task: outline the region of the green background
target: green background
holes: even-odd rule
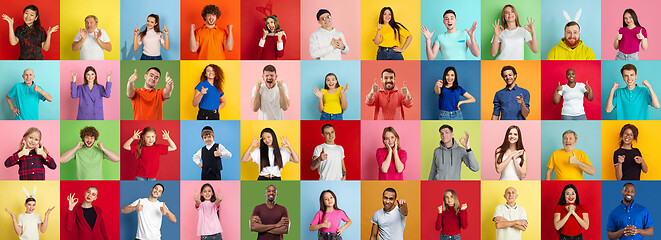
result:
[[[266,202],[265,191],[266,187],[272,184],[277,188],[277,194],[276,203],[286,207],[289,215],[290,224],[289,233],[284,235],[284,239],[300,239],[300,181],[241,181],[241,239],[257,239],[257,232],[250,232],[249,221],[254,207]]]
[[[145,82],[144,75],[149,67],[158,67],[161,72],[159,82],[156,86],[157,89],[163,89],[166,85],[165,77],[167,72],[174,82],[174,88],[171,97],[164,102],[163,107],[163,120],[180,120],[179,112],[180,94],[179,88],[180,82],[180,70],[179,61],[121,61],[121,81],[120,88],[121,92],[120,113],[120,120],[133,120],[133,108],[130,100],[126,95],[126,87],[128,83],[128,78],[133,74],[133,70],[137,68],[137,79],[135,82],[135,88],[142,88]],[[190,81],[198,81],[193,79]]]
[[[481,3],[481,18],[482,22],[480,24],[482,38],[480,44],[482,60],[493,60],[496,58],[491,56],[491,40],[494,34],[493,24],[495,20],[500,19],[502,8],[508,4],[513,5],[516,9],[521,27],[528,23],[526,17],[532,17],[535,22],[534,28],[537,38],[539,49],[537,54],[533,53],[527,46],[524,47],[525,51],[525,60],[540,60],[541,56],[541,41],[542,37],[541,24],[541,1],[515,0],[483,0]],[[561,16],[560,12],[557,16]]]
[[[481,126],[479,120],[463,120],[459,121],[422,121],[420,126],[421,130],[421,165],[420,167],[421,171],[420,175],[422,180],[427,180],[430,172],[433,155],[435,149],[440,146],[440,134],[438,130],[442,125],[447,124],[453,128],[454,138],[457,145],[459,142],[460,138],[465,136],[464,130],[468,132],[470,136],[470,140],[469,144],[481,168]],[[474,172],[469,169],[466,165],[462,163],[461,180],[480,180],[480,171]]]
[[[120,152],[120,138],[119,133],[120,125],[120,121],[116,120],[62,120],[60,123],[60,154],[76,146],[77,142],[81,142],[80,134],[80,130],[87,126],[94,126],[99,132],[99,137],[95,143],[102,142],[104,147],[119,154]],[[102,161],[103,167],[103,180],[120,180],[120,164],[107,160]],[[60,175],[60,180],[77,180],[76,173],[76,160],[71,160],[71,161],[61,164]]]

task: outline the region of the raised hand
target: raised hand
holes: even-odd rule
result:
[[[15,219],[15,216],[11,211],[6,208],[5,207],[5,211],[14,219]]]
[[[378,92],[379,88],[379,87],[376,77],[374,80],[374,84],[373,82],[371,92],[374,93]]]
[[[88,33],[86,29],[83,28],[79,30],[78,33],[81,37],[83,41],[84,40],[88,37]]]
[[[195,31],[196,27],[196,25],[194,24],[190,24],[190,31],[193,32]]]
[[[400,90],[402,94],[403,95],[407,97],[409,96],[408,87],[407,89],[406,81],[403,82],[403,86]]]
[[[445,210],[445,204],[441,204],[443,205],[438,206],[438,212],[441,213]]]
[[[377,24],[377,29],[380,30],[382,29],[382,24],[378,23]]]
[[[136,24],[136,28],[133,30],[134,34],[134,36],[137,36],[138,35],[140,31],[139,26],[140,25]]]
[[[469,143],[470,145],[470,136],[468,132],[466,130],[465,132],[465,136],[460,138],[460,143],[464,148],[468,149],[470,148]]]
[[[476,32],[477,23],[478,22],[474,21],[470,29],[465,29],[469,36],[469,37],[474,38],[475,30]]]
[[[52,35],[51,34],[58,31],[59,27],[59,25],[54,25],[56,26],[50,27],[48,28],[47,33],[48,35]]]
[[[313,90],[313,94],[316,96],[318,97],[316,98],[323,99],[323,92],[319,90],[317,86],[314,86]]]
[[[255,137],[252,142],[250,146],[252,148],[256,148],[260,146],[261,137],[259,138]]]
[[[561,91],[563,88],[560,82],[559,81],[556,89],[556,93],[558,91]]]
[[[200,195],[197,193],[195,193],[193,197],[194,197],[194,200],[196,204],[200,204],[201,203],[200,199]]]
[[[97,42],[100,42],[100,39],[102,35],[102,32],[100,30],[96,30],[94,33],[94,36]]]
[[[430,32],[426,26],[424,24],[421,28],[421,31],[426,39],[427,40],[431,40],[431,38],[432,38],[435,31],[436,30],[434,30]]]
[[[278,39],[278,41],[281,41],[282,39],[282,37],[284,33],[283,31],[280,31],[276,33],[276,35]]]
[[[169,72],[166,72],[166,85],[169,85],[167,86],[172,87],[174,85],[174,81],[169,77]]]
[[[19,153],[19,157],[22,156],[24,156],[29,155],[30,151],[30,148],[29,150],[27,144],[24,139],[22,142],[23,143],[23,147],[21,151]]]
[[[169,135],[169,131],[165,130],[162,130],[162,138],[167,141],[168,140],[170,139]]]
[[[467,204],[465,203],[461,205],[460,210],[466,210],[467,208]]]
[[[637,164],[642,164],[644,161],[644,159],[640,156],[635,156],[634,159]]]
[[[217,157],[221,157],[222,155],[222,153],[219,149],[219,147],[217,147],[214,152],[214,156]]]
[[[78,149],[82,148],[83,144],[82,142],[78,142],[75,147],[77,149]]]
[[[615,91],[619,86],[620,85],[614,82],[612,86],[611,91]]]
[[[517,103],[522,104],[524,104],[524,100],[522,94],[519,95],[521,96],[517,96],[516,99]]]
[[[136,81],[137,79],[137,69],[134,69],[134,73],[130,76],[128,80],[130,84],[131,83],[132,83]]]
[[[202,95],[206,95],[208,90],[208,88],[205,88],[203,86],[200,92]]]
[[[112,71],[108,72],[106,76],[106,80],[107,82],[111,82],[112,75]]]
[[[497,20],[493,22],[492,26],[494,29],[494,35],[497,36],[501,34],[504,30],[504,29],[500,24],[500,19]]]
[[[322,161],[323,161],[327,159],[327,152],[326,154],[324,149],[323,147],[320,153],[321,162]]]
[[[286,148],[291,149],[292,147],[288,141],[287,137],[283,136],[281,136],[281,144],[283,148]]]
[[[528,17],[530,18],[527,18],[528,23],[524,25],[524,28],[529,32],[532,34],[536,33],[534,31],[534,24],[535,22],[533,18],[532,17]]]
[[[282,79],[280,79],[276,81],[276,83],[278,87],[278,88],[282,88],[283,87],[283,83],[284,83]]]
[[[642,33],[643,29],[641,28],[638,34],[636,34],[636,36],[639,40],[643,40],[644,39],[644,35]]]
[[[440,79],[439,78],[435,84],[435,88],[439,88],[439,89],[443,87],[443,81]]]
[[[406,200],[404,199],[401,199],[397,200],[398,205],[403,206],[401,205],[406,205]]]
[[[576,164],[581,161],[576,157],[576,156],[574,152],[572,152],[572,156],[569,157],[569,163],[572,164]]]
[[[143,209],[143,205],[140,204],[140,200],[138,200],[138,202],[136,206],[135,207],[137,211],[142,211]]]
[[[589,81],[586,81],[585,86],[586,84],[585,89],[588,93],[589,92],[591,91],[591,88],[589,84]]]
[[[621,164],[625,161],[625,155],[618,155],[618,163]]]
[[[647,79],[645,79],[644,81],[643,79],[642,85],[643,85],[648,88],[651,88],[651,86]]]
[[[45,153],[44,148],[40,143],[39,145],[35,150],[37,155],[39,155],[45,158],[46,158],[47,154]]]
[[[10,26],[13,26],[14,22],[14,18],[10,18],[8,15],[4,14],[2,16],[5,21],[7,21]]]
[[[162,206],[160,208],[161,213],[164,215],[167,215],[165,214],[169,213],[169,209],[165,206],[165,202],[163,202]]]
[[[49,216],[52,211],[53,209],[54,211],[55,206],[52,207],[47,209],[46,213],[45,211],[45,216]]]
[[[231,32],[233,28],[233,25],[232,24],[228,24],[227,27],[228,31]]]
[[[349,88],[349,84],[347,83],[344,87],[340,92],[340,93],[342,96],[346,96],[346,94]]]
[[[137,140],[141,139],[140,138],[140,136],[142,132],[141,130],[135,130],[133,135],[132,138],[132,139]]]
[[[623,36],[622,34],[619,34],[619,30],[617,35],[616,38],[619,42],[621,40]]]
[[[69,205],[69,211],[72,211],[75,206],[78,202],[78,198],[75,198],[75,193],[70,193],[67,198]]]
[[[267,36],[269,32],[267,29],[261,29],[263,30],[263,34],[262,39],[265,39]]]
[[[164,29],[161,31],[166,35],[170,34],[169,33],[169,29],[168,31],[167,27],[164,26]]]
[[[99,149],[104,150],[105,149],[102,142],[98,142],[97,145],[99,148]]]

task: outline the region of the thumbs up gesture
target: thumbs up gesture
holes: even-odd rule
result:
[[[325,219],[323,223],[322,224],[323,228],[329,228],[331,227],[331,223],[327,220],[329,219]]]
[[[175,84],[174,83],[173,81],[169,76],[169,72],[166,72],[166,84],[171,87]]]
[[[137,211],[142,211],[143,207],[144,206],[140,204],[140,200],[138,200],[138,202],[136,206],[135,206]]]
[[[169,209],[166,207],[164,201],[162,205],[160,208],[161,213],[164,215],[168,214],[169,213]]]
[[[136,81],[137,79],[137,69],[134,69],[134,73],[130,76],[128,80],[130,84],[131,83],[132,83]]]
[[[377,82],[377,80],[375,77],[374,82],[372,85],[372,87],[371,92],[374,93],[378,92],[379,86]]]
[[[642,33],[643,29],[641,28],[639,32],[636,36],[639,40],[643,40],[644,39],[644,35]]]
[[[409,97],[410,97],[408,89],[405,80],[403,83],[403,87],[401,89],[401,93],[408,98]]]
[[[218,146],[214,152],[214,156],[217,157],[221,157],[222,155],[221,150],[220,152],[219,148]]]
[[[572,164],[576,164],[581,161],[579,160],[578,159],[575,154],[575,152],[572,152],[572,156],[569,157],[569,163]]]
[[[323,161],[327,159],[327,152],[326,154],[324,148],[322,148],[320,155],[321,161]]]

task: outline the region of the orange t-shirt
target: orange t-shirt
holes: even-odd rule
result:
[[[134,120],[163,120],[163,104],[166,99],[163,97],[163,93],[164,89],[151,89],[151,90],[144,88],[138,89],[136,87],[134,96],[131,100],[133,106],[133,110]]]
[[[203,25],[203,26],[195,30],[195,38],[199,45],[197,53],[198,53],[198,59],[203,60],[225,60],[224,47],[224,42],[227,38],[228,32],[224,29],[222,29],[217,26],[213,28],[209,28]]]

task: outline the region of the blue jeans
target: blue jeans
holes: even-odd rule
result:
[[[331,114],[324,112],[322,112],[320,120],[343,120],[343,113],[335,114]]]
[[[460,240],[461,238],[461,236],[459,234],[451,236],[447,235],[441,234],[439,238],[439,240]]]
[[[440,110],[439,119],[440,120],[463,120],[463,115],[461,111],[461,110],[454,111],[450,111]]]
[[[153,181],[156,179],[154,178],[147,178],[136,176],[135,179],[136,177],[136,181]]]
[[[218,234],[210,235],[203,235],[199,238],[202,240],[222,240],[222,234],[220,233],[216,233]]]
[[[393,47],[379,47],[377,53],[377,60],[404,60],[403,56],[401,52],[397,52],[393,50]]]
[[[585,114],[577,116],[575,116],[561,115],[561,120],[587,120],[587,118]]]
[[[639,60],[638,53],[638,52],[630,54],[626,54],[619,51],[618,51],[616,55],[615,60]]]
[[[143,53],[140,59],[141,60],[162,60],[162,58],[159,54],[159,56],[148,56]]]

